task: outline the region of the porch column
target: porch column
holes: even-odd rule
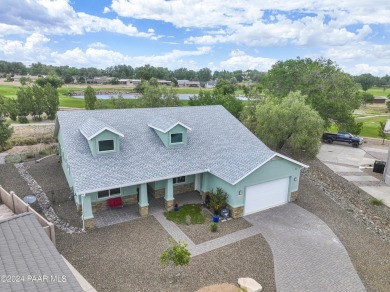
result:
[[[147,184],[145,183],[140,185],[139,202],[139,212],[142,217],[144,217],[148,216],[148,205],[149,207],[148,201],[147,188]]]
[[[165,202],[165,207],[167,211],[171,211],[173,209],[174,205],[173,188],[173,180],[172,178],[166,180],[165,193],[165,198],[164,196]]]
[[[195,174],[195,180],[194,189],[199,192],[201,191],[201,178],[202,174]]]
[[[81,194],[82,210],[82,219],[84,223],[84,228],[88,229],[92,229],[94,226],[94,218],[93,214],[92,209],[91,197],[88,195],[83,194],[82,196]]]

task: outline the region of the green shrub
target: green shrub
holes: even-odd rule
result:
[[[29,122],[26,116],[18,116],[18,119],[19,123],[24,124],[30,123]]]
[[[227,204],[227,198],[228,196],[226,192],[221,188],[217,188],[215,192],[213,190],[211,191],[209,196],[210,198],[210,209],[215,210],[213,211],[218,211],[218,214],[221,210],[221,209],[225,208]]]
[[[372,198],[370,201],[372,205],[379,206],[383,206],[384,204],[382,199]]]
[[[211,232],[216,232],[218,228],[218,225],[216,223],[212,223],[211,222],[210,227]]]

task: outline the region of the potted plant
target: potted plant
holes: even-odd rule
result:
[[[219,214],[218,210],[214,210],[213,221],[213,222],[218,223],[219,221]]]
[[[210,194],[210,204],[209,202],[210,208],[214,211],[213,220],[215,222],[219,222],[219,216],[221,209],[225,207],[227,203],[227,193],[221,188],[217,188],[215,192],[212,190]]]
[[[179,208],[177,202],[174,206],[174,211],[179,211]]]

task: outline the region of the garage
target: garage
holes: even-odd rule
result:
[[[245,196],[245,200],[244,215],[248,215],[259,211],[277,206],[288,202],[289,178],[287,177],[252,186],[246,188]]]

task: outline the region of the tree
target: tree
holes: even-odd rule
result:
[[[362,99],[364,104],[369,103],[373,103],[374,101],[374,95],[370,93],[364,92],[362,92],[361,95],[362,95]]]
[[[0,119],[0,147],[2,151],[5,147],[6,147],[8,139],[12,136],[13,130],[8,123],[6,123],[4,119]]]
[[[44,98],[45,104],[44,109],[49,119],[53,120],[59,108],[59,98],[57,89],[49,84],[46,84],[43,91],[44,91]]]
[[[166,88],[167,87],[161,88],[158,84],[157,79],[153,78],[148,82],[146,81],[141,83],[141,84],[138,90],[142,92],[142,96],[139,98],[141,102],[141,107],[168,107],[179,106],[180,102],[176,92],[172,87]]]
[[[32,114],[33,100],[33,92],[31,87],[27,87],[25,88],[21,87],[17,92],[18,115],[18,119],[20,123],[28,123],[27,117],[31,112]]]
[[[36,84],[31,87],[32,89],[33,96],[32,105],[32,110],[33,120],[37,121],[42,120],[41,116],[45,110],[45,96],[44,89]]]
[[[189,252],[187,248],[187,244],[184,243],[180,241],[177,243],[172,239],[170,239],[170,247],[169,247],[163,251],[160,257],[160,261],[163,268],[165,268],[169,265],[173,265],[173,268],[178,268],[186,266],[189,264],[190,260],[191,253]],[[174,278],[173,282],[176,282],[178,277],[180,276],[180,274],[176,274]]]
[[[61,87],[64,83],[64,81],[60,79],[53,75],[46,77],[42,77],[38,78],[35,82],[37,82],[35,83],[42,87],[46,87],[44,86],[49,83],[49,84],[55,88],[57,88]]]
[[[307,96],[306,103],[319,113],[325,123],[326,128],[333,123],[337,124],[361,105],[361,96],[358,92],[358,87],[351,76],[341,71],[339,67],[330,60],[321,59],[313,60],[309,58],[303,59],[298,59],[294,60],[279,61],[269,70],[268,74],[264,80],[265,87],[269,93],[278,98],[284,98],[292,91],[298,91]]]
[[[214,89],[213,92],[201,90],[197,96],[190,97],[188,104],[191,106],[214,105],[221,105],[225,107],[231,114],[238,118],[243,108],[243,104],[241,100],[237,99],[234,95],[230,94],[223,94],[224,90]]]
[[[93,110],[96,108],[95,106],[97,99],[95,91],[91,86],[87,86],[86,90],[84,92],[85,108],[88,110]]]
[[[379,137],[383,138],[382,145],[384,145],[384,140],[386,139],[387,135],[384,131],[386,124],[386,122],[381,121],[379,122],[378,131]]]
[[[377,81],[379,81],[379,78],[372,76],[374,75],[368,74],[362,74],[360,75],[355,77],[355,81],[360,84],[361,84],[363,90],[366,91],[370,88],[374,86]]]
[[[212,76],[211,71],[209,68],[202,68],[204,69],[200,69],[197,74],[198,74],[199,80],[201,82],[206,82],[210,80],[211,80]]]
[[[29,77],[21,76],[19,80],[22,86],[26,85],[27,83],[31,82],[31,79]]]
[[[271,148],[279,150],[286,146],[296,152],[300,151],[304,151],[308,157],[315,157],[319,150],[321,136],[324,129],[324,123],[320,115],[304,102],[307,97],[298,92],[291,92],[288,96],[281,100],[277,100],[272,98],[267,98],[257,106],[256,113],[256,135],[266,144]]]

